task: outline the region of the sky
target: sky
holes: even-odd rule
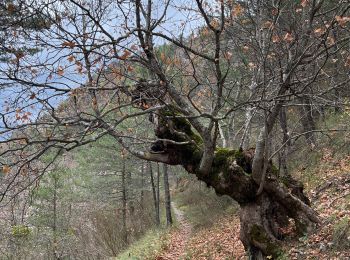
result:
[[[26,67],[23,79],[41,84],[49,84],[56,87],[75,88],[83,85],[86,81],[86,75],[77,73],[76,66],[66,59],[70,54],[74,53],[74,49],[66,48],[62,50],[62,42],[58,30],[54,29],[49,33],[40,34],[39,38],[53,46],[40,46],[40,41],[33,40],[29,41],[19,35],[16,35],[16,41],[23,41],[26,45],[34,48],[39,47],[39,51],[35,54],[26,56],[20,59],[21,65]],[[196,17],[191,10],[194,6],[194,1],[184,0],[172,0],[169,6],[163,24],[157,29],[161,32],[170,36],[179,35],[187,36],[194,31],[196,27],[200,26],[204,22]],[[18,95],[19,90],[28,89],[28,87],[15,84],[0,90],[0,114],[6,113],[7,105],[7,101],[16,99]],[[112,12],[109,17],[106,17],[106,23],[102,26],[111,34],[118,38],[120,34],[114,25],[122,23],[118,16],[114,17]],[[29,98],[31,91],[27,91],[27,98],[20,100],[23,106],[27,106],[36,101],[35,107],[33,105],[31,111],[33,119],[38,114],[34,111],[39,111],[41,105],[37,103],[37,100]],[[2,72],[14,67],[13,64],[4,63],[0,63],[0,84],[7,82]],[[153,12],[155,19],[161,15],[164,9],[163,0],[154,1],[157,7]],[[73,35],[78,33],[76,27],[70,23],[62,24],[68,33]],[[68,96],[64,95],[57,98],[53,98],[50,103],[55,107]],[[43,98],[51,96],[55,92],[48,90],[37,95],[38,98]],[[157,45],[165,44],[165,40],[155,39]],[[57,75],[60,68],[64,68],[64,75]],[[0,136],[3,126],[0,121]],[[133,21],[134,18],[132,14],[129,23]],[[13,112],[9,117],[15,117]],[[70,10],[72,15],[75,10]],[[33,69],[36,73],[30,73]],[[94,37],[99,38],[100,34]],[[57,73],[50,73],[55,70]],[[40,64],[45,64],[45,66],[40,66]]]

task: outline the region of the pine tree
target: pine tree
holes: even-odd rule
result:
[[[29,9],[25,2],[20,0],[18,1],[8,0],[6,1],[0,2],[0,14],[1,12],[0,21],[0,61],[6,62],[14,58],[18,59],[28,54],[32,54],[38,51],[39,49],[27,48],[18,44],[15,44],[15,40],[20,37],[24,39],[27,38],[30,33],[43,30],[50,27],[49,19],[42,16],[38,14],[33,10]]]

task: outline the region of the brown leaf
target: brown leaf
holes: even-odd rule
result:
[[[127,50],[124,50],[124,52],[122,56],[120,56],[120,59],[123,60],[127,59],[131,54],[131,52]]]
[[[280,42],[280,37],[278,35],[274,34],[272,37],[272,41],[273,43],[277,43]]]
[[[2,170],[3,174],[7,174],[10,173],[11,169],[10,166],[6,165],[5,165],[3,167],[2,165]]]
[[[244,10],[242,6],[238,4],[237,4],[233,7],[232,11],[232,13],[231,11],[233,17],[237,17],[241,15],[242,14]]]
[[[75,58],[73,55],[71,55],[67,58],[69,62],[74,62]]]
[[[291,33],[287,32],[284,37],[283,40],[287,42],[292,42],[294,39]]]
[[[62,66],[59,66],[57,72],[58,75],[63,76],[64,74],[64,70]]]
[[[326,29],[321,27],[314,30],[315,35],[319,37],[323,35],[325,33]]]
[[[217,19],[213,19],[210,23],[210,24],[213,28],[218,29],[220,25],[219,21]]]
[[[273,27],[273,23],[271,21],[267,21],[263,24],[263,28],[268,29],[272,28]]]
[[[16,6],[14,4],[10,3],[7,5],[7,11],[10,13],[12,13],[16,11]]]
[[[309,2],[309,0],[303,0],[301,1],[301,5],[304,9],[306,7]]]
[[[232,52],[228,52],[230,51],[224,53],[224,57],[226,60],[230,60],[231,59],[233,55]]]
[[[75,47],[75,43],[70,41],[65,41],[67,42],[63,42],[62,45],[64,47],[74,48]]]
[[[335,16],[336,21],[337,21],[340,26],[345,26],[347,22],[350,22],[350,17]]]

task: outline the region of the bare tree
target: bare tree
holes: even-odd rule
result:
[[[298,232],[303,233],[321,221],[303,193],[303,185],[296,181],[283,184],[276,174],[271,160],[275,154],[269,144],[276,121],[284,107],[293,106],[302,98],[324,106],[333,106],[335,97],[330,94],[349,86],[345,67],[350,66],[347,45],[349,41],[348,30],[350,4],[346,1],[338,0],[336,4],[321,0],[285,1],[245,1],[234,3],[230,1],[108,1],[86,1],[74,0],[45,2],[33,0],[30,7],[50,22],[47,30],[26,35],[33,41],[28,42],[19,34],[14,44],[42,48],[40,53],[13,58],[12,62],[0,65],[1,95],[7,95],[2,112],[0,161],[5,175],[1,183],[2,202],[6,203],[37,180],[51,166],[40,159],[49,151],[53,154],[51,162],[65,152],[111,134],[131,154],[142,159],[173,165],[180,165],[210,186],[220,195],[229,195],[241,205],[241,240],[253,259],[263,259],[267,256],[277,257],[281,250],[280,229],[293,219]],[[242,150],[219,147],[220,127],[225,122],[231,135],[234,116],[243,111],[248,113],[242,128],[248,135],[252,120],[259,131],[251,131],[250,142],[255,142],[255,149]],[[345,69],[334,72],[331,65],[338,62]],[[156,139],[148,138],[152,126]]]

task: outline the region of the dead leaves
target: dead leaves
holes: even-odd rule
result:
[[[22,120],[22,122],[30,121],[30,117],[32,114],[31,112],[27,111],[28,112],[21,110],[23,109],[17,108],[15,111],[15,120],[17,121]]]
[[[350,190],[350,156],[346,156],[341,159],[334,157],[334,152],[328,148],[323,148],[321,162],[314,174],[319,177],[317,181],[310,182],[308,186],[313,186],[310,192],[313,199],[313,204],[315,209],[323,220],[323,225],[319,226],[317,230],[308,237],[301,239],[296,243],[288,245],[289,259],[330,259],[334,260],[350,258],[350,254],[349,250],[339,249],[334,240],[334,234],[337,224],[343,221],[350,216],[349,202],[350,194],[346,193]],[[302,177],[305,173],[300,173]]]
[[[193,236],[189,242],[188,248],[187,250],[189,255],[191,255],[191,259],[211,259],[215,260],[228,259],[243,259],[245,253],[243,245],[239,239],[239,235],[240,225],[238,216],[226,216],[216,222],[218,223],[209,228],[202,230]]]
[[[272,37],[272,41],[273,43],[277,43],[280,42],[280,37],[276,34],[275,33]]]
[[[229,59],[230,61],[233,55],[232,52],[228,52],[230,51],[224,53],[224,58],[229,61]]]
[[[57,70],[57,74],[60,76],[63,76],[64,74],[64,68],[61,66],[59,66]]]
[[[71,56],[68,56],[67,60],[70,62],[74,62],[75,61],[75,57],[73,55],[69,55]]]
[[[350,22],[350,17],[342,16],[335,16],[335,20],[337,21],[339,25],[343,27],[349,22]]]
[[[3,165],[5,166],[2,166],[2,173],[6,175],[10,173],[11,169],[11,167],[7,165]]]
[[[131,55],[131,52],[125,49],[122,56],[118,57],[120,58],[118,59],[125,60]]]
[[[13,3],[9,3],[6,7],[6,8],[9,13],[13,13],[16,12],[17,8]]]
[[[171,235],[170,245],[168,246],[167,250],[160,255],[155,259],[159,260],[174,260],[181,259],[185,256],[187,244],[190,237],[192,228],[185,218],[182,211],[178,210],[175,206],[174,208],[174,212],[178,221],[180,225],[179,229],[175,230]]]
[[[287,42],[291,42],[295,39],[294,38],[290,32],[288,32],[284,35],[283,40]]]
[[[301,2],[301,6],[304,8],[308,5],[309,1],[310,0],[302,0]]]
[[[73,49],[75,47],[75,43],[70,41],[67,41],[62,43],[62,47],[67,47],[71,49]]]
[[[233,8],[231,13],[234,18],[238,17],[239,16],[243,13],[244,9],[241,5],[237,4],[233,7]]]

